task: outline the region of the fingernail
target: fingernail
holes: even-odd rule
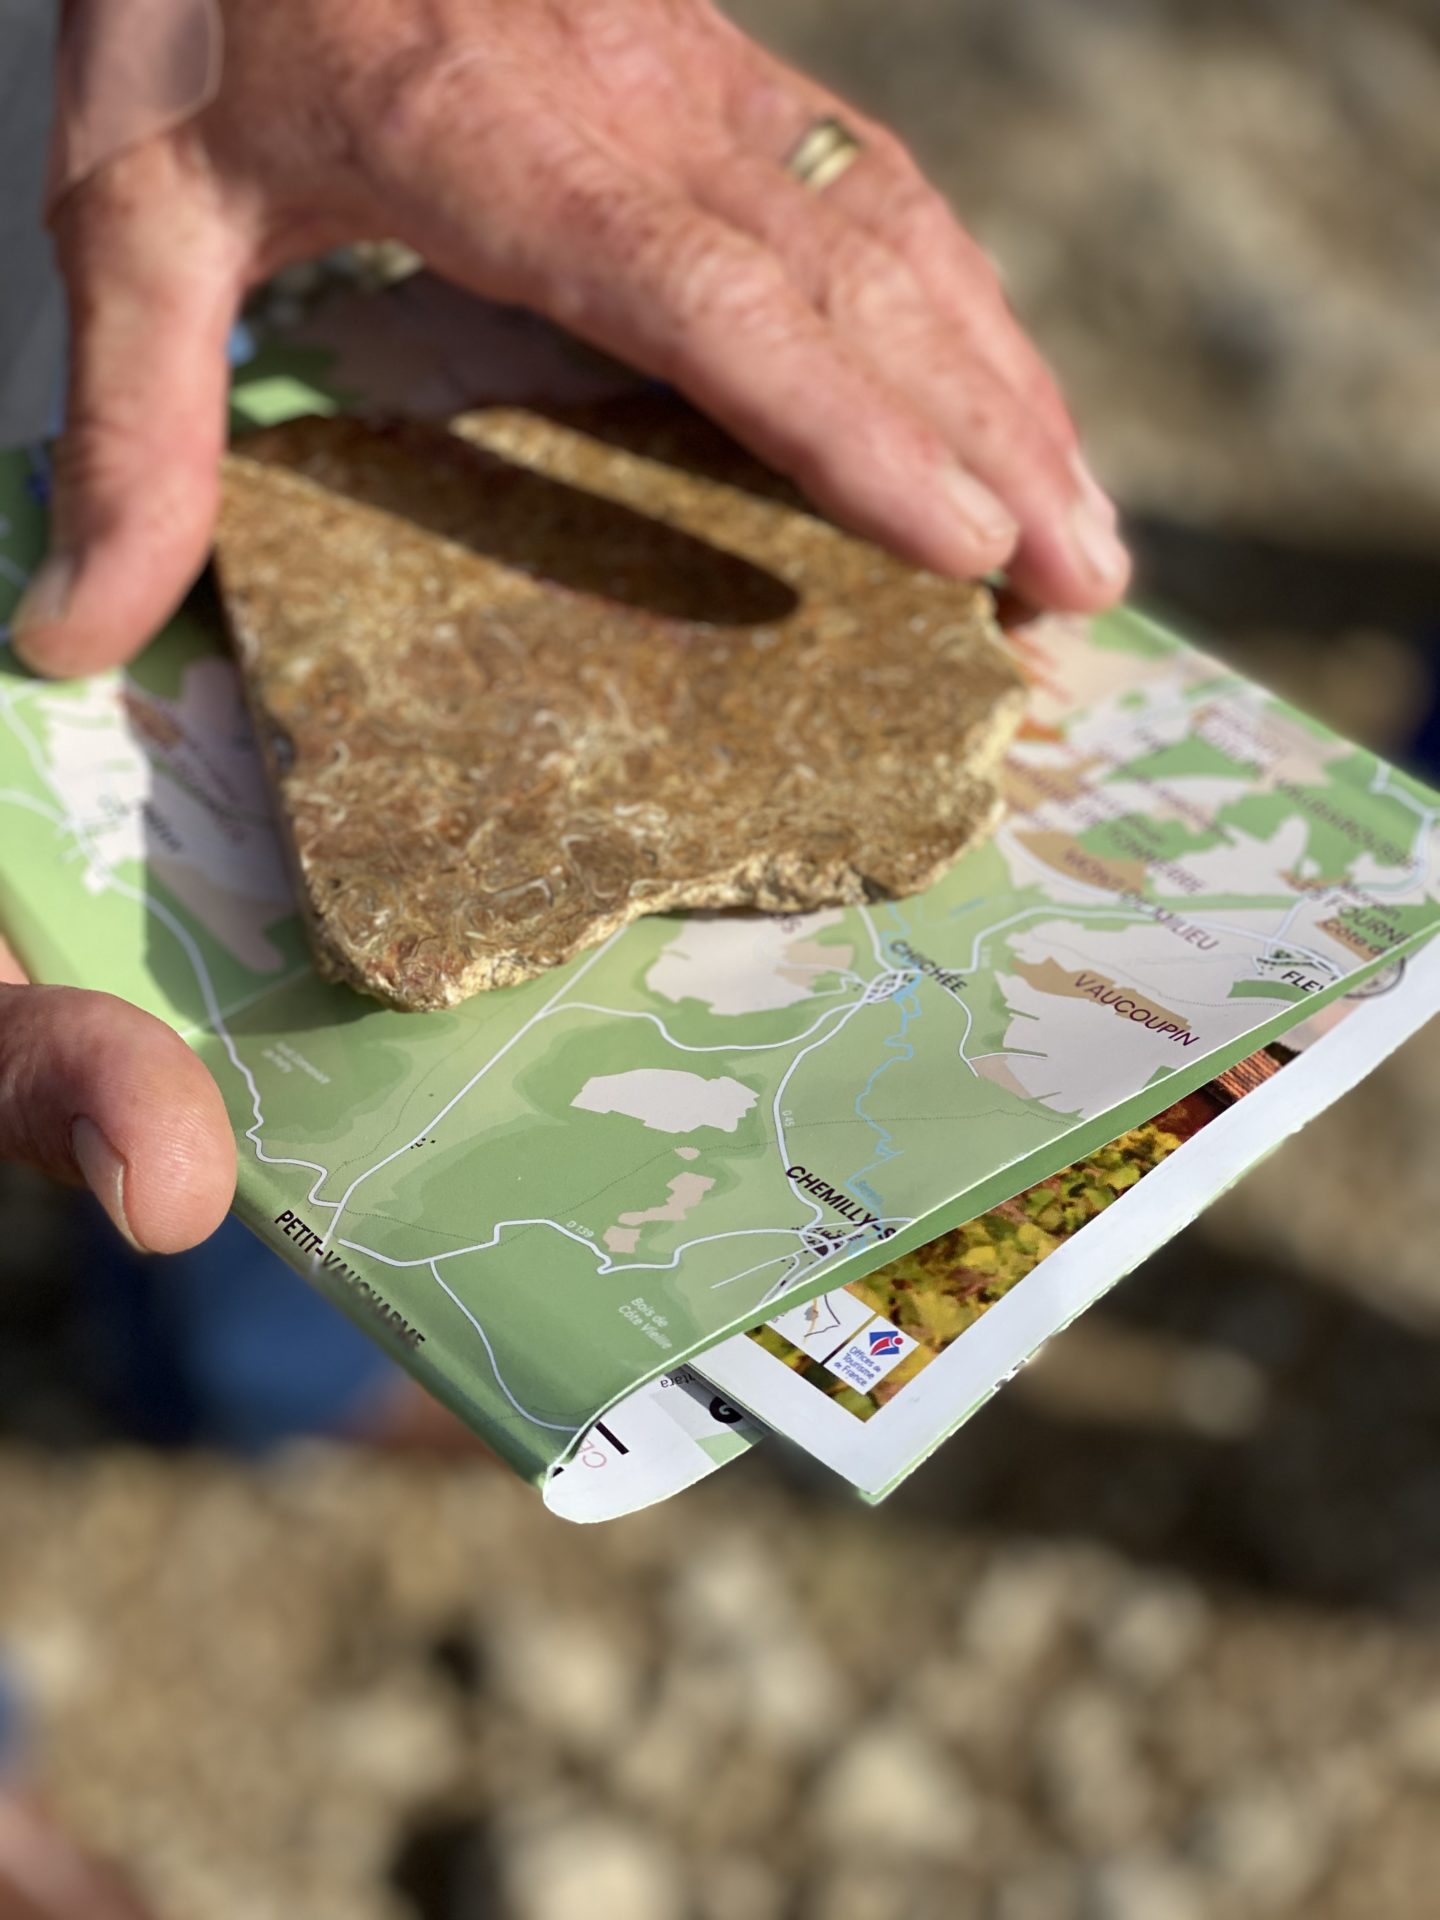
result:
[[[86,1117],[79,1117],[73,1124],[71,1134],[72,1153],[86,1183],[124,1239],[137,1251],[144,1252],[128,1221],[125,1202],[126,1164],[96,1124]]]
[[[1109,494],[1097,479],[1081,451],[1077,448],[1070,454],[1070,465],[1072,473],[1085,498],[1093,505],[1110,526],[1116,526],[1119,518],[1118,510]]]
[[[1018,523],[995,495],[964,468],[950,469],[949,484],[952,498],[961,515],[972,529],[986,539],[994,542],[1013,541],[1018,535]]]
[[[1083,497],[1076,501],[1071,513],[1072,540],[1080,568],[1105,587],[1115,586],[1125,578],[1129,569],[1129,555],[1116,533],[1114,524],[1088,499]]]
[[[27,642],[32,634],[61,620],[68,607],[76,570],[75,560],[69,554],[55,553],[46,559],[34,576],[14,609],[10,624],[11,639],[16,652],[26,665],[33,665],[27,654]]]

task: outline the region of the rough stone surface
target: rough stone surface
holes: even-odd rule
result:
[[[1107,1862],[1095,1871],[1085,1886],[1082,1910],[1083,1920],[1207,1920],[1213,1909],[1204,1898],[1196,1878],[1173,1863],[1141,1854]]]
[[[525,1835],[505,1850],[503,1886],[508,1897],[506,1912],[516,1920],[570,1920],[582,1912],[597,1920],[688,1920],[685,1887],[649,1834],[624,1822],[596,1817],[579,1821],[563,1820]]]
[[[1000,803],[989,777],[1021,717],[1021,681],[995,642],[987,593],[909,568],[795,507],[781,484],[677,402],[644,396],[558,422],[518,409],[489,408],[441,426],[309,419],[255,436],[229,463],[217,554],[222,581],[324,972],[399,1006],[438,1007],[556,966],[639,915],[680,908],[752,906],[779,912],[919,891],[992,825]]]
[[[912,1858],[955,1859],[964,1855],[975,1833],[976,1817],[972,1792],[943,1747],[903,1725],[878,1725],[858,1733],[837,1754],[818,1782],[814,1812],[817,1830],[828,1847],[865,1858],[889,1855]]]

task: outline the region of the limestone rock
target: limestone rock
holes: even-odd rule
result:
[[[816,1830],[828,1846],[861,1856],[884,1854],[931,1860],[961,1859],[971,1845],[978,1827],[977,1803],[967,1780],[944,1748],[913,1728],[900,1724],[872,1723],[839,1749],[817,1782],[814,1805]]]
[[[606,1814],[581,1814],[571,1819],[522,1829],[503,1849],[501,1880],[507,1898],[504,1910],[518,1920],[572,1920],[577,1913],[592,1916],[592,1920],[685,1920],[688,1904],[685,1888],[670,1849],[656,1836]]]
[[[689,907],[793,910],[919,891],[992,826],[1000,804],[990,775],[1021,716],[1022,683],[997,644],[987,593],[909,568],[799,509],[786,487],[676,401],[643,396],[561,419],[494,407],[441,426],[308,418],[252,437],[229,461],[216,559],[323,972],[402,1007],[439,1007],[558,965],[639,915]]]

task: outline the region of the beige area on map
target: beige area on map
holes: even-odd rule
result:
[[[1014,814],[1031,814],[1047,804],[1072,804],[1091,789],[1093,775],[1108,764],[1101,754],[1077,756],[1059,763],[1027,757],[1012,749],[1001,768],[1000,783],[1005,800]]]
[[[1014,841],[1051,870],[1088,886],[1104,888],[1117,894],[1144,893],[1149,868],[1142,861],[1107,859],[1082,846],[1072,834],[1057,830],[1037,829],[1014,834]]]
[[[612,1252],[629,1254],[636,1250],[642,1227],[651,1222],[682,1222],[715,1184],[715,1179],[694,1173],[680,1173],[668,1183],[669,1200],[650,1209],[621,1212],[618,1223],[606,1229],[603,1235],[604,1245]]]
[[[235,674],[230,662],[213,658],[188,667],[178,701],[162,699],[122,677],[106,676],[35,703],[56,788],[92,857],[91,884],[103,889],[113,869],[133,863],[161,884],[221,946],[252,972],[272,972],[283,965],[283,956],[267,936],[266,927],[293,911],[293,896],[270,820],[268,798]]]
[[[1223,753],[1257,770],[1263,792],[1279,780],[1304,785],[1316,783],[1328,765],[1354,751],[1343,739],[1326,739],[1280,709],[1233,700],[1221,700],[1198,706],[1191,720],[1191,732]]]
[[[1044,616],[1025,629],[1024,659],[1033,684],[1029,725],[1037,733],[1059,726],[1069,730],[1078,710],[1094,715],[1100,726],[1113,726],[1117,702],[1143,691],[1150,706],[1159,707],[1183,695],[1187,684],[1175,657],[1168,654],[1149,661],[1127,651],[1102,649],[1089,644],[1089,624],[1073,616]]]
[[[994,1054],[976,1059],[971,1062],[976,1072],[992,1083],[1023,1098],[1030,1098],[1030,1090],[1017,1076],[1009,1064],[1007,1057],[1001,1054]]]
[[[1150,994],[1118,982],[1090,968],[1068,968],[1051,957],[1037,963],[1016,959],[1013,970],[1039,992],[1056,996],[1093,1001],[1100,1006],[1095,995],[1114,992],[1125,996],[1154,1017],[1158,1023],[1169,1022],[1182,1031],[1188,1030],[1189,1022],[1185,1017],[1169,1010]],[[1114,1014],[1114,1007],[1104,1006],[1103,1010]],[[1120,1017],[1129,1018],[1128,1012]]]
[[[1008,958],[995,977],[1012,1016],[996,1049],[1004,1060],[973,1062],[995,1084],[1013,1092],[998,1068],[1019,1082],[1025,1096],[1060,1114],[1086,1118],[1105,1111],[1116,1098],[1255,1025],[1255,1002],[1231,996],[1235,980],[1251,973],[1254,949],[1236,934],[1205,950],[1177,935],[1173,926],[1148,920],[1088,930],[1077,947],[1075,924],[1060,917],[1013,934]]]
[[[683,1069],[639,1068],[616,1074],[592,1076],[570,1102],[573,1108],[598,1114],[618,1114],[641,1121],[649,1129],[669,1133],[687,1133],[706,1126],[732,1133],[758,1100],[756,1092],[730,1076],[709,1077]]]
[[[1365,930],[1349,925],[1337,915],[1318,922],[1318,931],[1328,934],[1335,942],[1366,961],[1384,956],[1397,944],[1398,936],[1395,929],[1382,921],[1377,914],[1373,924],[1374,938],[1365,938]]]
[[[838,910],[825,910],[803,915],[769,916],[747,913],[689,915],[675,939],[666,946],[645,976],[648,990],[673,1003],[696,998],[716,1014],[738,1016],[781,1009],[809,998],[822,976],[848,970],[855,954],[852,945],[823,945],[814,936],[844,919]]]

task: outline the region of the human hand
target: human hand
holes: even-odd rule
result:
[[[1039,605],[1090,611],[1117,599],[1129,574],[1112,507],[1085,469],[1059,390],[1008,310],[992,267],[892,136],[765,52],[699,0],[226,0],[226,69],[218,99],[188,123],[119,154],[62,199],[54,226],[73,319],[69,422],[58,457],[52,555],[15,620],[16,648],[37,671],[65,676],[128,659],[170,614],[203,564],[211,539],[225,426],[226,336],[244,291],[284,263],[360,238],[402,238],[449,278],[485,295],[533,307],[685,393],[836,518],[922,564],[965,577],[1005,564],[1015,589]],[[782,164],[808,125],[838,112],[865,143],[859,161],[821,193],[800,186]]]
[[[42,1805],[8,1781],[0,1786],[0,1920],[154,1920],[153,1909],[143,1903],[112,1865],[83,1851]]]
[[[200,1242],[218,1226],[228,1208],[236,1178],[233,1137],[219,1091],[197,1057],[170,1028],[137,1008],[106,994],[29,985],[11,953],[0,942],[0,1160],[25,1164],[68,1185],[87,1184],[125,1237],[141,1250],[173,1253]]]

